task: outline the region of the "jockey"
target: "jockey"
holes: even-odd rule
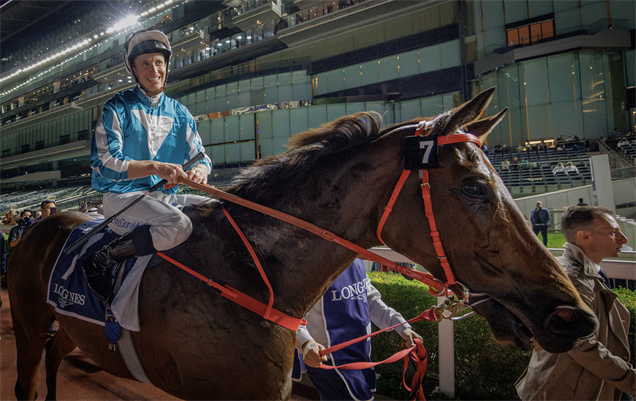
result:
[[[109,227],[121,237],[112,242],[86,260],[83,265],[89,286],[104,303],[111,300],[113,285],[112,269],[116,264],[135,255],[140,256],[172,248],[184,242],[192,233],[192,225],[189,219],[176,205],[186,206],[207,201],[205,197],[193,195],[178,195],[176,185],[181,176],[199,183],[206,183],[211,169],[211,160],[207,155],[186,172],[180,166],[204,150],[194,119],[185,106],[162,93],[165,87],[172,50],[168,39],[161,31],[145,30],[133,33],[124,46],[126,67],[137,83],[136,87],[116,94],[106,102],[93,137],[91,153],[92,187],[103,194],[104,217],[109,218],[143,195],[142,200],[113,220]],[[144,196],[143,194],[163,179],[167,180],[167,187]]]

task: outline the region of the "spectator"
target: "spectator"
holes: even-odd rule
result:
[[[526,169],[531,167],[531,165],[529,161],[525,158],[521,161],[520,165],[522,169]]]
[[[625,138],[622,138],[616,145],[618,149],[622,149],[624,146],[628,146],[630,145],[629,141]]]
[[[583,198],[579,198],[578,201],[577,206],[587,206],[587,203],[585,203]]]
[[[577,167],[573,165],[573,163],[572,162],[568,162],[565,167],[565,172],[569,175],[578,175],[579,173],[579,171]]]
[[[600,265],[604,258],[618,256],[622,247],[627,241],[615,219],[612,211],[603,207],[571,206],[565,212],[561,220],[561,227],[566,239],[564,255],[557,259],[578,291],[583,301],[596,315],[599,325],[593,334],[578,341],[572,350],[565,353],[552,353],[538,349],[534,349],[528,368],[516,385],[517,392],[522,400],[633,400],[636,393],[636,371],[630,363],[629,331],[630,327],[630,312],[607,286],[608,279]]]
[[[513,157],[513,159],[511,163],[510,164],[510,169],[513,170],[517,170],[520,168],[519,161],[517,157]]]
[[[27,230],[35,223],[44,219],[57,212],[56,206],[53,200],[44,200],[41,204],[40,210],[39,211],[39,215],[36,211],[36,218],[28,221],[25,226],[23,232]]]
[[[554,175],[568,175],[568,173],[565,168],[563,164],[563,163],[560,162],[553,168],[552,173]]]
[[[360,370],[326,370],[318,368],[324,362],[334,366],[354,362],[370,361],[371,343],[367,340],[356,343],[346,348],[325,356],[320,356],[319,351],[331,346],[371,333],[371,321],[382,329],[396,324],[404,323],[395,329],[406,342],[406,346],[413,346],[415,338],[422,340],[420,336],[412,330],[410,326],[400,314],[385,304],[381,299],[381,295],[369,281],[362,259],[356,259],[337,279],[306,316],[307,325],[299,328],[296,343],[297,347],[302,354],[310,378],[316,387],[322,400],[372,400],[375,389],[376,375],[372,368]],[[352,286],[360,290],[356,297],[350,291],[345,291]]]
[[[622,135],[622,134],[616,127],[612,133],[612,136],[615,137],[621,137]]]
[[[548,229],[551,225],[551,217],[550,212],[546,209],[542,207],[542,202],[537,200],[536,204],[536,208],[532,210],[530,219],[532,226],[533,231],[538,238],[539,232],[540,232],[543,238],[543,243],[547,248],[548,238]]]
[[[510,166],[510,161],[508,159],[504,159],[501,164],[501,170],[509,170]]]
[[[9,240],[9,244],[11,248],[15,247],[17,245],[28,222],[31,220],[32,214],[31,210],[23,210],[21,214],[20,213],[20,218],[15,226],[11,228],[8,239]]]

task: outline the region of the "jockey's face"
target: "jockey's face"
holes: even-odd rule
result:
[[[134,59],[133,66],[133,70],[141,86],[146,90],[148,95],[152,96],[162,92],[166,76],[167,67],[165,63],[165,59],[163,54],[159,52],[139,55]]]

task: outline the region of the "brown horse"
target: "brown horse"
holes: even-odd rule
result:
[[[535,237],[487,158],[475,143],[460,143],[438,147],[439,167],[429,170],[432,202],[441,237],[456,279],[471,290],[491,297],[476,308],[489,320],[497,340],[528,348],[532,338],[548,351],[559,352],[569,350],[577,339],[594,331],[596,321],[549,252]],[[153,385],[183,399],[288,399],[291,389],[290,377],[295,338],[294,331],[277,325],[221,297],[209,287],[165,261],[146,270],[141,283],[139,307],[141,330],[130,334],[142,364]],[[246,169],[228,192],[306,220],[366,248],[380,245],[375,230],[404,165],[404,138],[414,134],[416,123],[410,122],[381,131],[377,116],[369,112],[341,118],[318,129],[291,138],[289,150]],[[266,302],[270,295],[244,245],[221,211],[223,205],[252,244],[276,294],[274,308],[296,318],[301,318],[357,254],[284,222],[229,202],[217,200],[186,210],[195,228],[189,240],[166,254],[201,273]],[[45,301],[50,270],[71,229],[88,218],[78,213],[60,213],[44,220],[29,230],[10,256],[8,269],[10,301],[18,351],[16,397],[35,400],[37,375],[42,349],[46,347],[47,399],[56,398],[56,371],[63,357],[77,346],[103,369],[117,376],[132,378],[118,352],[110,352],[101,326],[56,313]],[[445,277],[432,244],[417,170],[411,172],[383,229],[382,238],[387,245],[425,267],[441,280]],[[504,115],[478,120],[494,92],[488,89],[469,102],[430,121],[428,135],[440,137],[469,131],[483,140]],[[59,332],[47,342],[46,332],[53,319],[59,320]]]

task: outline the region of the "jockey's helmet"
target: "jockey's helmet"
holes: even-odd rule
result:
[[[169,64],[172,53],[170,42],[163,32],[156,30],[144,30],[133,33],[124,44],[125,54],[125,65],[130,74],[138,81],[138,80],[134,73],[133,68],[134,59],[139,55],[158,52],[163,54],[165,58],[166,70],[166,80],[168,74],[167,67]]]

